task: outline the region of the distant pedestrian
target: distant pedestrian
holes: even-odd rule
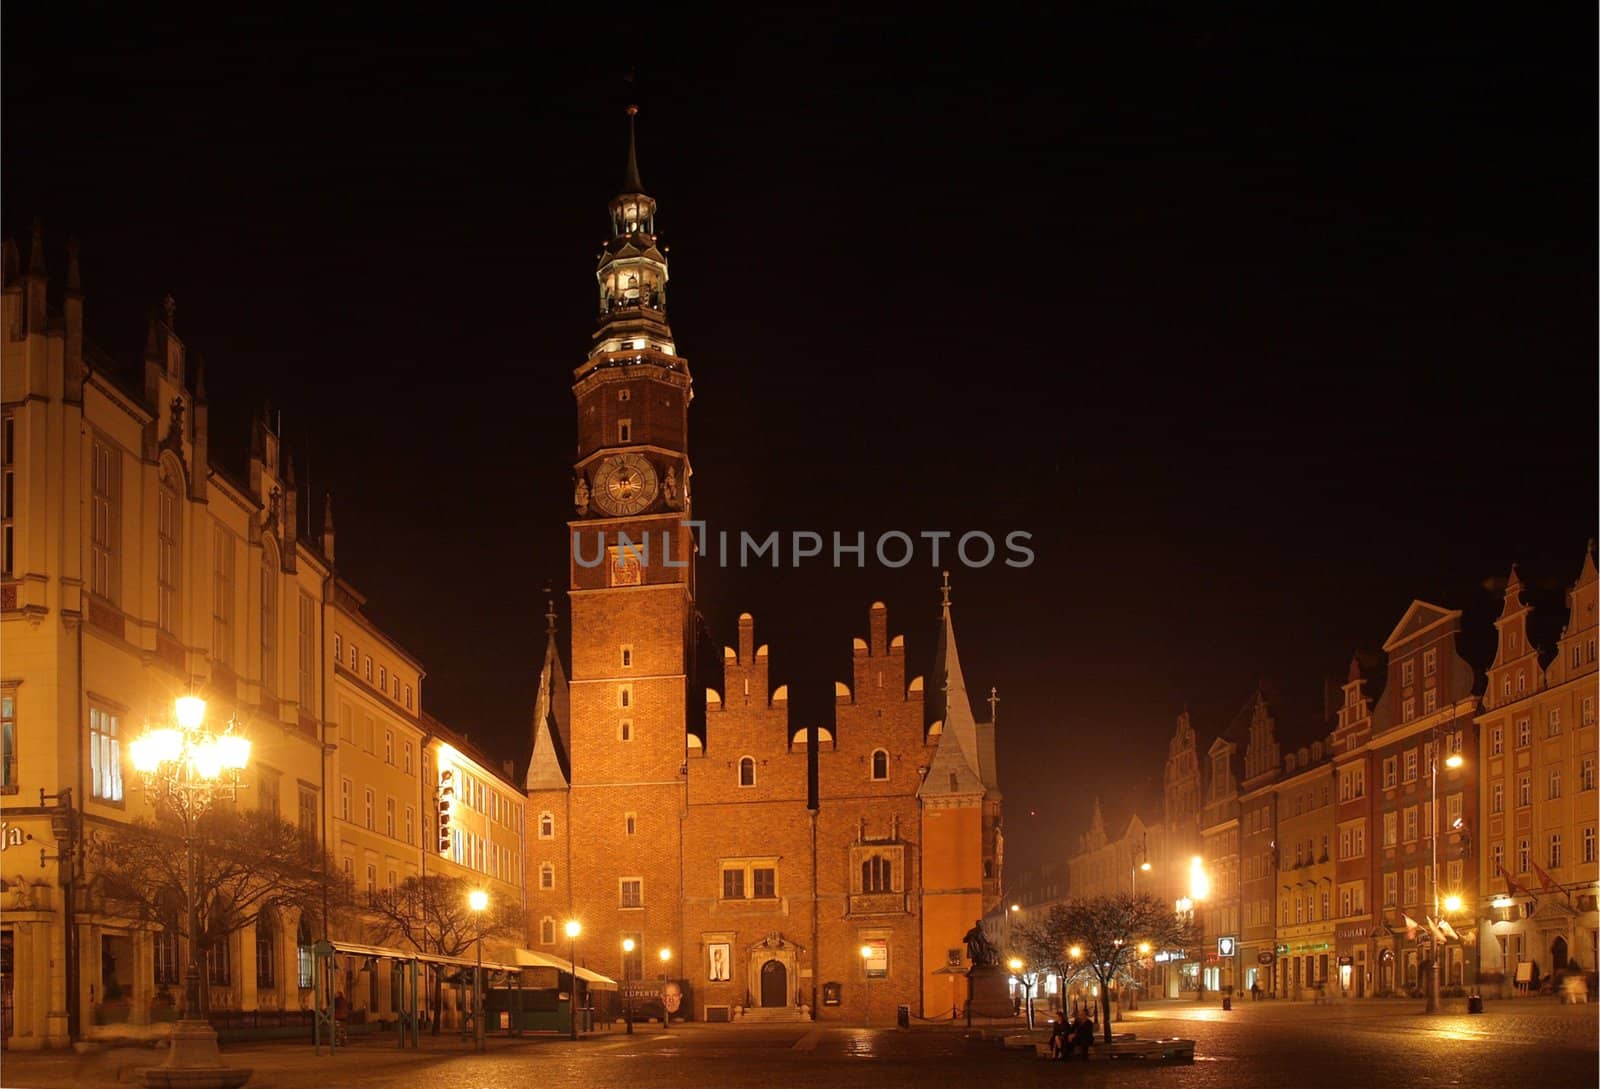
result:
[[[1258,980],[1253,980],[1250,988],[1253,1001],[1260,1001],[1262,997],[1263,991]]]

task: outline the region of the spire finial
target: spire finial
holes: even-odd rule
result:
[[[988,702],[990,707],[991,716],[990,721],[992,726],[997,720],[997,706],[999,699],[996,686],[991,686]]]
[[[79,266],[79,245],[76,235],[71,235],[67,241],[68,265],[66,287],[69,292],[81,292],[81,282]]]
[[[626,110],[629,120],[629,143],[627,163],[622,192],[644,194],[644,189],[640,177],[637,162],[635,130],[635,118],[639,108],[631,103]]]
[[[44,257],[43,234],[42,218],[34,217],[32,231],[32,239],[29,262],[29,275],[45,275],[47,271]]]
[[[557,616],[554,604],[551,585],[546,584],[543,589],[547,596],[547,609],[545,614],[547,621],[547,633],[551,638],[555,637]]]
[[[949,570],[942,571],[943,581],[941,590],[942,598],[942,607],[947,610],[951,604],[951,588],[950,583]]]

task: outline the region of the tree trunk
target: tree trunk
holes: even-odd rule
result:
[[[432,1011],[431,1034],[437,1037],[440,1033],[440,1024],[442,1017],[442,973],[436,971],[429,973],[432,977],[432,997],[431,1001]]]
[[[1112,1038],[1111,1007],[1110,993],[1106,982],[1102,981],[1100,988],[1099,1002],[1102,1013],[1103,1035],[1104,1041],[1109,1044]]]

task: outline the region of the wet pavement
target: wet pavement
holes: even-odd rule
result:
[[[1408,1086],[1523,1089],[1596,1085],[1598,1006],[1562,1006],[1537,1000],[1491,1003],[1485,1015],[1423,1015],[1416,1001],[1374,1000],[1324,1006],[1285,1002],[1239,1003],[1229,1012],[1215,1006],[1163,1005],[1128,1014],[1117,1030],[1148,1036],[1185,1036],[1198,1041],[1195,1064],[1149,1065],[1144,1060],[1055,1064],[948,1027],[905,1030],[818,1025],[640,1027],[633,1036],[604,1033],[575,1042],[562,1038],[492,1039],[483,1055],[456,1038],[427,1039],[421,1051],[403,1051],[378,1039],[364,1039],[332,1056],[314,1056],[307,1045],[285,1043],[224,1047],[225,1062],[255,1068],[254,1089],[350,1089],[391,1085],[459,1089],[637,1086],[650,1089],[822,1086],[856,1089],[1082,1085],[1235,1089],[1331,1086],[1392,1089]],[[92,1053],[7,1053],[0,1062],[0,1085],[10,1089],[96,1088],[138,1084],[138,1067],[159,1062],[163,1052],[131,1048],[110,1048]]]

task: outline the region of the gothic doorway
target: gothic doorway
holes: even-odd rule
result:
[[[760,1005],[767,1008],[788,1006],[787,970],[782,962],[776,959],[765,961],[761,968],[760,983]]]
[[[1564,971],[1568,964],[1568,945],[1565,938],[1561,936],[1557,936],[1552,944],[1551,948],[1553,971],[1558,973]]]

